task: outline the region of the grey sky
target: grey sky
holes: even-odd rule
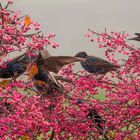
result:
[[[84,36],[88,28],[94,29],[98,31],[103,31],[106,27],[108,31],[112,30],[117,31],[125,31],[129,33],[139,32],[140,20],[139,15],[140,17],[140,0],[15,0],[14,9],[20,9],[24,14],[28,14],[34,19],[41,23],[43,31],[51,32],[57,34],[56,38],[61,47],[55,50],[51,50],[51,54],[58,55],[73,55],[77,52],[81,50],[85,50],[91,54],[98,56],[103,54],[102,50],[98,49],[86,38]]]

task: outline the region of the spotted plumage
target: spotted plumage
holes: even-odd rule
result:
[[[107,72],[117,70],[115,69],[119,68],[119,66],[115,66],[114,64],[100,58],[93,56],[86,55],[88,54],[85,52],[80,52],[75,55],[77,57],[86,58],[84,59],[86,60],[81,62],[81,66],[87,71],[90,73],[92,73],[96,75],[101,74],[106,74]]]

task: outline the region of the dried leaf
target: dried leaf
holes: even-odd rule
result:
[[[26,134],[20,138],[22,139],[20,140],[31,140],[31,138],[27,135]]]
[[[4,88],[10,84],[10,80],[4,80],[0,82],[0,87]]]
[[[24,22],[25,25],[28,26],[31,24],[31,20],[30,16],[26,16]]]

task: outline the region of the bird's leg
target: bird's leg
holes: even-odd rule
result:
[[[102,75],[98,78],[97,79],[98,81],[102,79],[106,74],[106,73]]]
[[[56,80],[59,80],[67,82],[73,84],[73,81],[69,79],[64,78],[61,76],[58,75],[54,76]]]

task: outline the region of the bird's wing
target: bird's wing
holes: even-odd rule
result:
[[[49,52],[46,50],[40,50],[39,52],[44,60],[49,58],[50,56]]]
[[[64,77],[59,75],[59,74],[52,72],[49,73],[53,74],[54,78],[58,81],[58,80],[66,82],[71,83],[73,84],[72,80],[65,78]]]
[[[52,81],[59,87],[59,84],[55,77],[53,72],[48,72],[48,78]]]
[[[48,70],[53,72],[58,73],[64,65],[70,64],[74,62],[80,61],[84,61],[86,59],[77,57],[65,56],[55,56],[53,57],[49,57],[49,58],[45,60],[45,66],[46,66]]]

